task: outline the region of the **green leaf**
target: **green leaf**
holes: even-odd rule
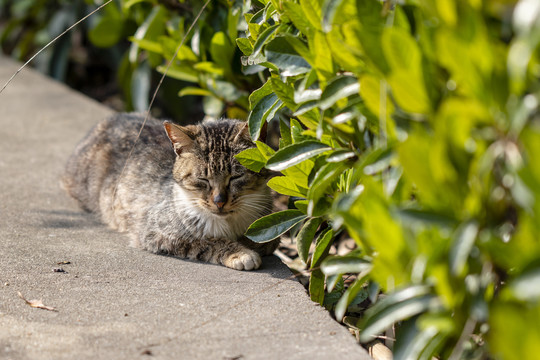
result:
[[[213,119],[217,119],[221,117],[225,105],[222,100],[214,96],[207,96],[203,98],[203,109],[205,114],[209,117]]]
[[[418,45],[412,36],[402,29],[400,29],[393,27],[387,27],[382,34],[381,44],[386,58],[392,70],[399,70],[403,69],[409,71],[420,71],[421,54]]]
[[[430,294],[430,289],[426,286],[418,285],[416,286],[411,286],[401,289],[390,294],[366,311],[365,316],[361,326],[363,330],[360,336],[360,342],[366,342],[371,341],[375,335],[383,331],[395,323],[419,314],[431,308],[438,308],[441,302],[434,295]]]
[[[316,29],[321,30],[321,5],[319,0],[300,0],[300,4],[305,18],[307,18],[312,27]]]
[[[305,35],[309,35],[312,31],[313,28],[305,16],[301,6],[298,4],[288,1],[282,3],[283,8],[285,13],[291,20],[296,28]]]
[[[283,147],[292,144],[292,138],[291,136],[290,127],[286,124],[284,120],[280,119],[280,147]]]
[[[280,171],[286,169],[303,161],[332,149],[325,144],[315,141],[302,141],[302,142],[293,144],[281,149],[273,156],[268,161],[266,167],[271,170]]]
[[[152,40],[157,39],[157,37],[165,32],[165,22],[166,9],[162,6],[154,6],[148,15],[145,19],[142,25],[139,26],[133,37],[138,40],[145,39]],[[129,52],[129,61],[134,64],[137,63],[139,51],[139,47],[136,43],[132,43]]]
[[[263,142],[259,141],[255,141],[255,143],[257,147],[266,160],[267,160],[275,154],[275,150],[274,150],[269,146]]]
[[[261,51],[263,47],[267,42],[270,37],[277,31],[280,25],[281,24],[276,24],[274,25],[269,27],[260,34],[255,43],[253,46],[253,52],[251,55],[254,57],[258,56]]]
[[[308,178],[314,165],[313,161],[309,160],[306,160],[297,165],[288,168],[282,171],[283,174],[292,179],[300,186],[303,188],[308,188]]]
[[[312,50],[313,54],[313,59],[311,64],[317,71],[318,76],[321,81],[325,81],[335,75],[332,56],[329,50],[329,46],[328,42],[324,33],[319,31],[315,32],[313,37],[309,39],[309,45]]]
[[[249,148],[235,155],[235,157],[240,163],[242,165],[251,171],[258,172],[264,167],[266,163],[266,159],[257,148]]]
[[[335,312],[336,320],[342,321],[347,309],[349,305],[355,298],[360,291],[361,291],[366,280],[366,275],[357,278],[354,282],[345,292],[340,299],[336,305]]]
[[[279,68],[282,76],[293,76],[305,73],[309,71],[311,67],[307,61],[300,55],[296,51],[284,37],[276,37],[266,45],[264,54],[267,60]]]
[[[509,303],[498,301],[492,305],[490,315],[489,324],[490,330],[487,336],[487,343],[494,358],[509,360],[535,359],[540,351],[540,343],[538,340],[540,337],[540,302],[536,302],[527,307],[516,303]]]
[[[327,189],[331,186],[332,182],[336,180],[337,177],[341,175],[344,170],[348,168],[347,164],[342,162],[337,163],[328,163],[319,169],[311,182],[308,193],[309,206],[308,207],[308,214],[312,214],[314,207],[321,197],[327,193]]]
[[[234,53],[234,48],[226,34],[223,32],[218,32],[214,34],[210,43],[210,53],[212,57],[213,62],[217,64],[219,67],[230,70],[231,61]]]
[[[263,98],[268,95],[272,94],[273,90],[272,84],[271,84],[270,80],[269,80],[259,88],[255,90],[249,95],[249,99],[250,109],[253,110],[255,105]]]
[[[451,321],[449,318],[435,319],[428,322],[424,320],[427,316],[423,316],[419,320],[415,321],[414,319],[404,322],[400,328],[401,330],[397,340],[396,345],[393,349],[394,358],[399,359],[407,359],[430,360],[435,354],[439,347],[448,335],[447,334],[448,330],[444,329],[444,324]]]
[[[167,76],[176,79],[191,82],[198,83],[199,79],[198,72],[190,66],[184,65],[179,65],[181,66],[175,65],[177,66],[172,66],[168,69]],[[157,69],[158,72],[163,73],[167,70],[166,66],[158,66]]]
[[[369,272],[372,268],[372,264],[371,262],[361,258],[357,255],[347,255],[343,256],[331,256],[327,258],[323,261],[321,265],[321,269],[326,276],[341,274],[351,273],[356,274]]]
[[[144,2],[148,2],[148,0],[127,0],[123,2],[122,7],[124,11],[128,10],[134,5],[138,3]]]
[[[356,78],[351,76],[342,76],[332,80],[324,90],[320,98],[319,103],[320,108],[324,110],[328,109],[341,99],[346,98],[350,96],[355,94],[359,94],[360,84]]]
[[[331,152],[329,156],[327,157],[326,161],[330,163],[336,162],[340,162],[355,158],[356,156],[356,152],[345,149],[338,149],[336,150]]]
[[[246,92],[239,89],[233,84],[229,82],[225,81],[212,79],[207,79],[207,88],[212,91],[215,96],[227,102],[236,102],[239,98],[243,96],[247,96]]]
[[[313,59],[313,54],[308,47],[308,45],[297,36],[293,36],[289,34],[280,35],[280,39],[285,39],[295,52],[307,61],[312,66],[314,62]]]
[[[237,38],[236,41],[238,47],[242,52],[244,55],[249,56],[253,53],[253,48],[248,38]]]
[[[305,198],[308,190],[301,187],[290,178],[285,176],[277,176],[269,180],[267,184],[270,188],[276,191],[281,194],[285,195]]]
[[[324,283],[325,277],[319,269],[316,269],[311,272],[309,286],[309,291],[311,300],[323,306],[325,294],[324,287]]]
[[[478,224],[473,220],[462,225],[457,231],[457,236],[452,245],[450,252],[450,267],[453,275],[460,276],[463,274],[467,260],[472,249],[478,233]]]
[[[332,29],[332,25],[334,20],[334,17],[337,11],[343,0],[325,0],[322,7],[322,12],[323,16],[321,25],[324,32],[328,32]]]
[[[177,51],[178,43],[174,39],[164,36],[160,36],[160,43],[162,48],[163,56],[167,59],[172,59]],[[178,51],[176,59],[182,62],[187,62],[194,63],[199,61],[198,57],[191,48],[183,44]]]
[[[298,200],[294,202],[295,207],[301,211],[302,213],[307,214],[307,204],[308,206],[307,200]]]
[[[142,112],[147,110],[149,105],[149,100],[151,77],[151,68],[147,62],[143,62],[138,66],[135,69],[132,75],[131,86],[132,102],[134,110]]]
[[[205,62],[201,62],[197,63],[192,66],[194,69],[199,71],[217,75],[219,76],[223,76],[225,72],[224,68],[223,68],[215,63],[206,61]]]
[[[294,101],[294,93],[293,86],[287,84],[283,82],[278,78],[270,78],[269,80],[272,86],[272,90],[287,107],[293,111],[296,107],[296,103]]]
[[[317,268],[328,253],[334,236],[334,232],[330,227],[323,232],[319,236],[316,241],[315,250],[312,257],[311,264],[311,269]]]
[[[212,93],[206,89],[199,88],[195,87],[186,87],[181,90],[180,90],[178,94],[180,97],[185,96],[191,95],[194,96],[212,96]]]
[[[303,226],[296,236],[296,239],[298,254],[301,260],[306,264],[308,260],[310,247],[315,237],[315,235],[319,227],[322,222],[322,218],[310,218]]]
[[[113,16],[105,16],[100,18],[96,25],[88,32],[88,36],[91,42],[96,46],[105,48],[110,47],[116,44],[122,37],[123,29],[123,23],[119,17]],[[115,8],[114,4],[111,8]]]
[[[398,105],[404,110],[411,113],[426,114],[430,112],[430,101],[425,88],[423,77],[421,73],[409,72],[404,70],[400,70],[392,73],[389,78],[388,82],[392,90],[392,93]]]
[[[154,41],[143,39],[137,39],[134,37],[128,37],[128,40],[132,42],[137,44],[141,49],[153,52],[157,54],[162,54],[163,52],[163,48],[161,44],[161,43]]]
[[[275,239],[290,229],[295,225],[305,220],[307,216],[298,210],[286,210],[268,215],[257,220],[248,228],[245,235],[254,242],[259,243],[268,242]]]
[[[540,298],[540,268],[538,267],[526,271],[516,278],[509,282],[507,286],[503,291],[504,296],[510,295],[511,299],[516,299],[520,301],[526,301],[537,302]]]
[[[255,141],[259,138],[261,130],[265,122],[270,121],[274,116],[277,110],[282,106],[282,102],[279,99],[276,94],[272,93],[265,96],[258,102],[250,113],[248,117],[249,130],[251,138]]]

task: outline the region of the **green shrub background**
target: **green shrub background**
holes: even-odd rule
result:
[[[269,181],[269,187],[291,198],[290,209],[257,220],[246,233],[253,241],[266,242],[289,230],[296,238],[300,258],[311,268],[310,298],[333,309],[338,320],[342,320],[351,301],[368,296],[374,302],[355,326],[359,328],[361,342],[368,342],[394,324],[399,324],[393,353],[396,359],[466,358],[535,359],[540,351],[540,168],[540,123],[539,114],[540,84],[540,3],[533,0],[416,0],[394,1],[362,0],[331,0],[211,1],[174,60],[173,55],[204,1],[129,0],[112,2],[87,24],[88,38],[95,46],[117,50],[119,79],[130,108],[145,110],[152,91],[152,69],[162,74],[172,60],[167,76],[182,81],[174,84],[180,97],[200,96],[206,118],[233,117],[247,120],[256,147],[237,156],[246,167],[258,171],[264,167],[281,173]],[[355,239],[358,249],[344,256],[327,256],[331,243],[345,232]],[[265,122],[279,123],[280,137],[277,152],[258,139]],[[19,1],[21,17],[47,2]],[[343,276],[358,273],[358,279],[344,290]],[[18,6],[9,1],[0,1],[2,9]],[[78,2],[87,9],[99,4]],[[3,39],[10,37],[4,25]],[[25,51],[20,41],[18,54]]]

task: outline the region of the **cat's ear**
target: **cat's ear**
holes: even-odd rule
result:
[[[241,123],[238,127],[238,132],[235,138],[235,141],[242,139],[251,142],[253,142],[251,138],[249,130],[249,126],[247,122],[243,123]],[[266,141],[267,129],[267,123],[265,122],[261,130],[260,135],[258,140],[264,142]]]
[[[167,121],[165,121],[164,126],[168,136],[174,148],[175,152],[179,155],[183,152],[189,151],[193,148],[194,144],[194,134],[186,127],[182,127]]]
[[[249,127],[247,122],[243,123],[241,123],[237,126],[238,132],[234,139],[234,142],[236,142],[241,139],[241,140],[245,141],[252,142],[249,131]]]

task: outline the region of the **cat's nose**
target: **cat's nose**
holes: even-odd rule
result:
[[[227,200],[227,198],[226,194],[220,193],[215,196],[214,195],[213,201],[219,210],[222,210]]]

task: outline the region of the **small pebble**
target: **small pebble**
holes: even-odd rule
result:
[[[53,272],[64,273],[68,273],[62,268],[53,268]]]

